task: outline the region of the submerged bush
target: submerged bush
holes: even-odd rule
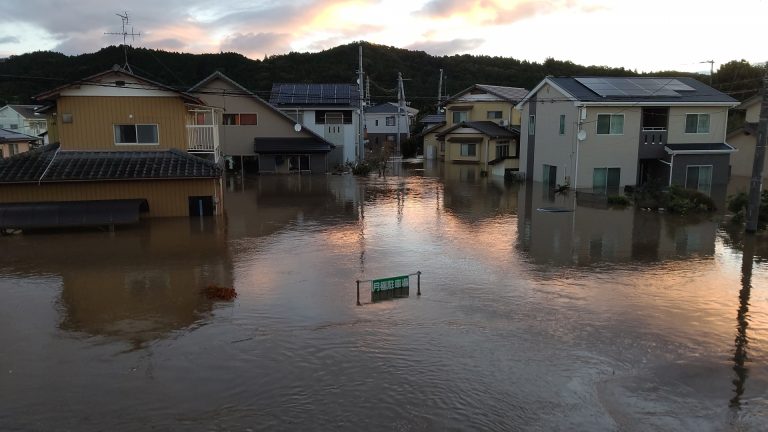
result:
[[[650,184],[639,188],[635,192],[634,199],[637,206],[643,208],[649,208],[655,210],[662,208],[671,213],[680,214],[711,212],[716,210],[716,206],[713,200],[707,195],[699,191],[687,189],[677,186],[671,186],[666,190],[658,184]]]
[[[729,198],[728,205],[728,209],[733,215],[732,222],[737,223],[741,223],[745,220],[749,199],[747,193],[743,192]],[[758,216],[758,225],[763,229],[768,223],[768,189],[761,192],[761,198]]]
[[[631,202],[628,198],[624,196],[617,195],[615,196],[608,196],[607,199],[607,204],[613,206],[628,206]]]
[[[348,162],[348,166],[353,175],[360,176],[367,176],[374,169],[368,162],[364,161],[363,162],[355,163]]]

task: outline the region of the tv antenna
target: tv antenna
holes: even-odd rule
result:
[[[127,52],[128,48],[127,40],[129,36],[132,42],[135,41],[135,37],[141,35],[141,33],[135,33],[132,24],[129,32],[127,28],[131,23],[129,17],[128,12],[124,10],[123,14],[117,13],[115,14],[120,17],[122,22],[122,30],[119,32],[105,32],[104,35],[108,35],[123,36],[123,43],[121,46],[123,47],[125,64],[123,68],[132,73],[132,71],[128,62],[128,56]]]

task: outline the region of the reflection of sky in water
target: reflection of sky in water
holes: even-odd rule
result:
[[[471,175],[475,167],[427,166],[422,176],[357,179],[348,176],[264,177],[228,183],[226,224],[181,220],[156,221],[114,233],[70,233],[27,235],[0,239],[6,245],[0,276],[0,341],[5,348],[0,359],[2,393],[0,422],[27,429],[24,412],[41,412],[36,424],[93,429],[135,429],[137,409],[145,422],[163,428],[193,427],[323,429],[509,430],[523,428],[598,430],[650,426],[660,429],[719,430],[731,422],[746,427],[762,414],[766,398],[766,347],[760,342],[768,338],[768,270],[765,251],[757,244],[747,313],[743,308],[741,236],[718,228],[718,222],[583,205],[568,213],[542,213],[535,208],[554,205],[573,208],[573,196],[550,196],[537,186],[515,185]],[[407,273],[422,270],[424,296],[356,307],[353,281]],[[210,282],[235,287],[240,295],[234,304],[218,304],[199,296],[199,289]],[[737,420],[731,419],[733,392],[741,390]],[[69,411],[56,410],[58,396],[71,399]],[[73,414],[88,407],[90,421]]]

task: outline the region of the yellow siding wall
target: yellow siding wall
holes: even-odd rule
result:
[[[10,184],[0,185],[0,202],[4,203],[25,202],[48,202],[125,199],[147,199],[149,206],[149,217],[158,217],[188,216],[188,196],[210,196],[219,197],[218,179],[191,179],[189,180],[104,181],[96,182],[79,182],[47,184]],[[216,208],[220,215],[222,206],[220,201]]]
[[[186,151],[186,108],[181,98],[167,97],[136,97],[64,96],[57,100],[55,124],[52,124],[50,142],[60,141],[62,150],[151,150],[175,148]],[[158,124],[159,145],[115,145],[113,124]],[[73,119],[72,123],[62,123],[62,116],[66,113],[72,114]]]
[[[448,126],[454,126],[452,106],[467,106],[472,105],[472,108],[469,112],[468,121],[493,121],[498,123],[498,119],[488,119],[488,111],[502,111],[502,119],[510,122],[511,125],[520,125],[520,112],[514,109],[514,105],[507,102],[484,102],[480,101],[472,102],[463,102],[457,101],[456,103],[450,104],[446,107],[446,119]]]

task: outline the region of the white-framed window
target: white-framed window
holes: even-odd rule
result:
[[[473,143],[462,143],[461,145],[460,152],[460,156],[465,157],[472,157],[476,156],[476,147],[477,145]]]
[[[566,117],[565,114],[561,114],[559,117],[559,135],[564,135],[565,133],[565,121]]]
[[[501,111],[487,111],[487,119],[491,120],[495,120],[502,119],[503,117],[503,112]]]
[[[690,189],[697,190],[704,193],[709,194],[711,190],[712,175],[713,167],[712,165],[688,165],[686,168],[686,173],[685,188]]]
[[[456,111],[452,112],[452,119],[454,124],[456,124],[467,121],[469,120],[467,111]]]
[[[600,168],[594,168],[593,173],[593,191],[597,193],[606,193],[609,191],[618,191],[620,184],[620,168],[614,168],[602,167]]]
[[[529,115],[528,131],[528,135],[535,135],[535,126],[536,122],[535,115]]]
[[[258,125],[258,117],[256,113],[224,113],[222,119],[222,124],[227,126],[240,125]]]
[[[114,125],[114,136],[116,145],[158,145],[159,141],[158,124],[120,124],[118,125]]]
[[[703,113],[687,113],[686,116],[685,129],[685,133],[694,134],[704,134],[709,133],[710,129],[710,115]]]
[[[623,135],[624,131],[624,114],[597,114],[597,123],[596,132],[597,134],[612,135]]]
[[[396,120],[395,116],[387,116],[385,120],[386,120],[386,126],[395,126]]]

